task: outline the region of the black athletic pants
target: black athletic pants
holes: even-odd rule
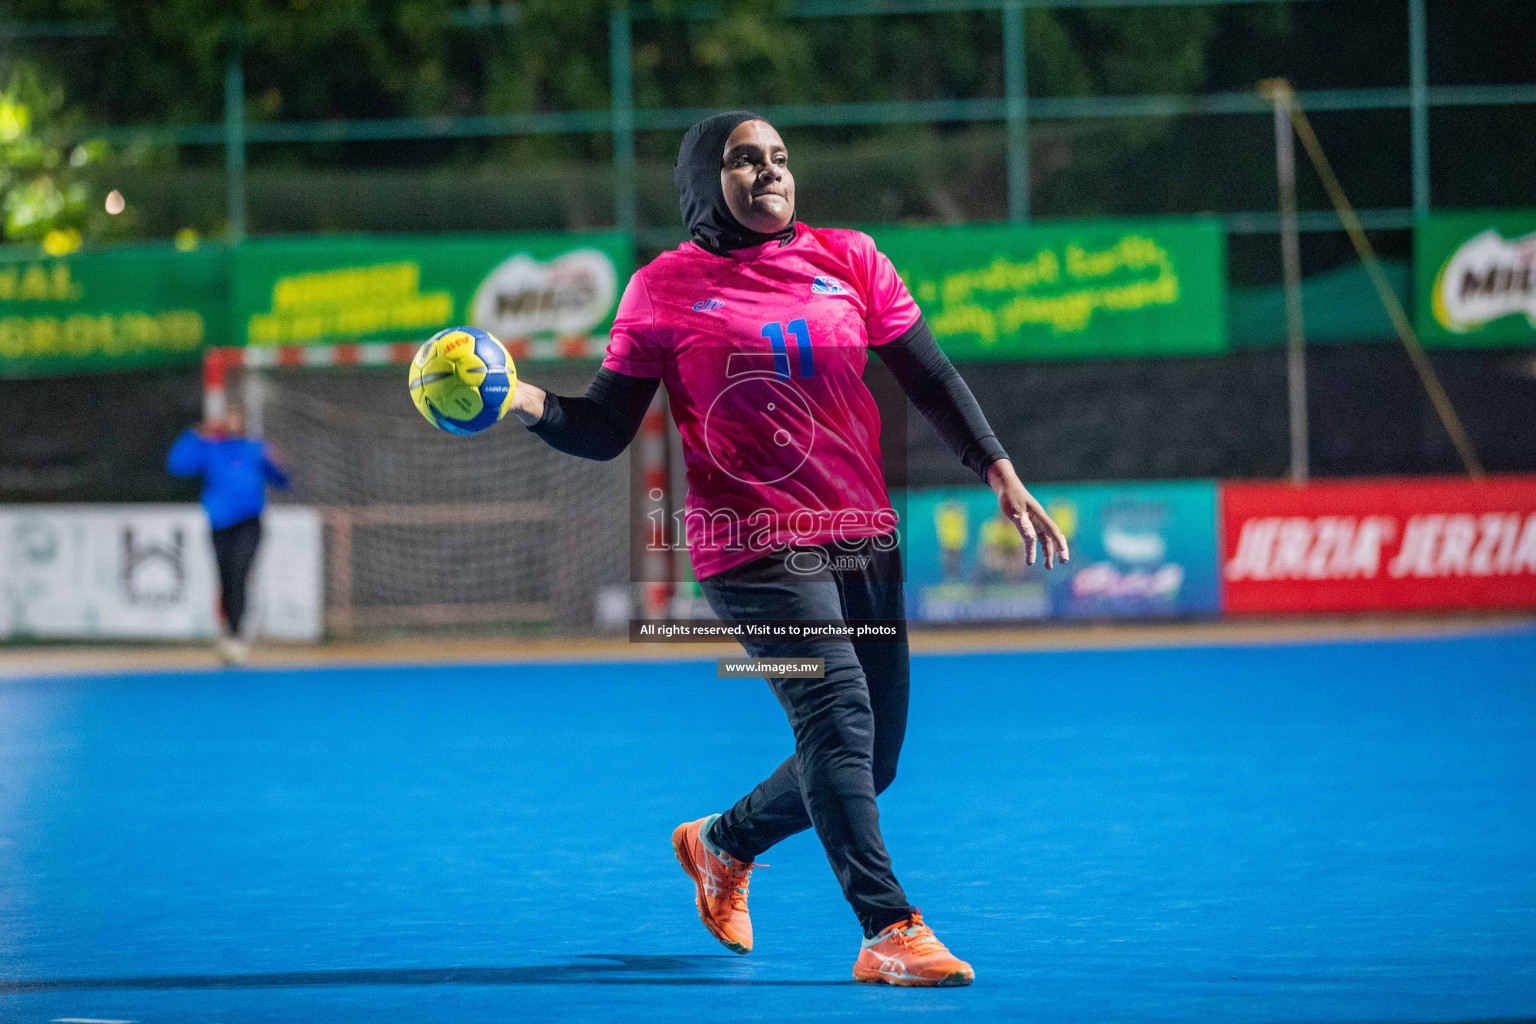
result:
[[[814,826],[845,895],[869,938],[913,911],[896,879],[880,832],[876,796],[893,781],[905,729],[909,695],[908,647],[904,635],[899,642],[854,642],[832,639],[789,642],[741,641],[751,657],[825,658],[824,679],[777,678],[768,681],[788,716],[796,749],[768,778],[717,820],[710,838],[729,855],[748,862],[784,838]],[[894,538],[783,550],[701,581],[704,594],[722,621],[905,619],[899,551],[879,549]]]
[[[259,515],[212,531],[212,540],[220,578],[222,611],[231,633],[238,634],[244,617],[248,574],[254,561],[261,537],[261,523]]]

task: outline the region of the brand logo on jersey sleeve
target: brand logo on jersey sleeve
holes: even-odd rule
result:
[[[846,294],[844,287],[836,279],[826,276],[818,276],[813,279],[812,290],[813,294]]]
[[[711,311],[721,308],[724,303],[720,300],[712,298],[697,302],[692,307],[693,311],[702,312]]]

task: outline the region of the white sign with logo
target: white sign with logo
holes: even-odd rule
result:
[[[0,637],[164,639],[212,638],[217,633],[218,582],[208,524],[203,511],[196,505],[0,505]],[[320,637],[323,616],[321,519],[315,509],[287,506],[270,508],[263,518],[264,536],[250,583],[248,634],[290,640],[314,640]]]
[[[528,339],[544,333],[569,338],[588,334],[604,320],[614,300],[618,281],[612,259],[598,249],[577,249],[545,262],[520,253],[499,264],[480,285],[470,305],[472,324],[503,340]]]
[[[1536,327],[1536,233],[1507,241],[1498,230],[1490,229],[1470,239],[1458,248],[1442,268],[1434,286],[1433,314],[1442,327],[1455,333],[1469,333],[1510,314],[1524,314]]]

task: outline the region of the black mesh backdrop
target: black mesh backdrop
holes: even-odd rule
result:
[[[1278,477],[1285,474],[1288,444],[1283,351],[1264,348],[1209,358],[960,364],[963,373],[1026,478],[1052,481],[1188,477]],[[151,501],[195,499],[195,486],[166,476],[162,459],[177,432],[200,415],[199,375],[191,369],[0,383],[0,501]],[[1311,346],[1308,357],[1313,469],[1318,476],[1458,473],[1460,465],[1401,347],[1395,342]],[[1433,361],[1489,470],[1536,471],[1536,353],[1515,349],[1435,353]],[[921,421],[909,422],[906,476],[913,486],[969,482],[967,475]],[[403,385],[388,373],[374,377],[364,407],[374,402],[413,428]],[[552,364],[528,371],[565,393],[581,392],[593,369],[590,363],[557,368]],[[480,440],[492,446],[515,439],[531,458],[564,460],[509,423]],[[303,393],[324,393],[337,385],[324,373],[281,378]],[[432,438],[448,457],[470,450],[449,438]],[[468,488],[499,486],[494,473],[462,484]],[[889,451],[893,484],[902,478],[895,451]]]

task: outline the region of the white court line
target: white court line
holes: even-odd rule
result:
[[[51,1019],[50,1024],[138,1024],[137,1021],[129,1020],[65,1017]]]

